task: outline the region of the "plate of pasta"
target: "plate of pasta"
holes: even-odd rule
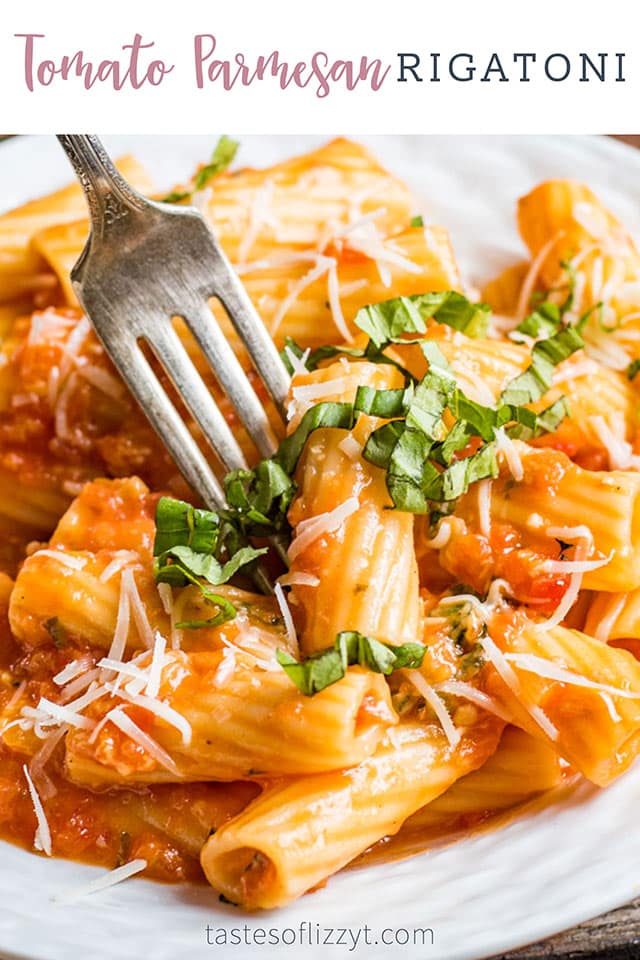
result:
[[[175,328],[235,433],[248,465],[224,477],[227,509],[216,513],[198,504],[110,363],[78,303],[69,276],[88,233],[81,189],[65,183],[64,158],[47,138],[19,139],[0,148],[0,524],[0,951],[15,957],[135,957],[151,949],[159,960],[235,947],[239,956],[280,957],[294,946],[314,957],[353,954],[478,960],[558,931],[637,896],[640,725],[640,254],[634,242],[640,158],[619,144],[598,138],[275,138],[231,138],[107,138],[134,187],[168,203],[193,203],[206,215],[280,351],[291,380],[285,424],[260,392],[280,439],[277,454],[261,461],[179,317]],[[212,314],[249,367],[221,306],[211,301]],[[274,594],[258,593],[253,578],[258,562],[271,574]]]

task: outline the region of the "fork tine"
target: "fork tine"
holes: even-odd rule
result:
[[[142,333],[173,383],[181,398],[200,427],[209,443],[226,470],[244,469],[247,465],[244,455],[231,429],[223,416],[170,322],[168,318],[155,324],[151,332],[143,329]]]
[[[277,441],[266,413],[237,357],[207,305],[199,300],[183,311],[184,319],[210,365],[218,381],[230,400],[257,448],[263,457],[271,457],[277,449]]]
[[[222,303],[283,419],[285,419],[285,404],[290,383],[290,379],[276,348],[242,283],[217,241],[212,234],[213,246],[215,252],[214,267],[217,283],[213,293]]]
[[[124,337],[119,333],[111,337],[101,331],[100,336],[111,358],[155,430],[169,451],[184,478],[209,509],[222,509],[226,502],[222,487],[180,415],[162,387],[150,365],[133,337]]]

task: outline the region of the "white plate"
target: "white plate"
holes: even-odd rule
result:
[[[198,960],[220,953],[242,959],[282,960],[303,953],[308,960],[363,955],[371,960],[396,954],[408,960],[476,960],[537,940],[614,907],[640,894],[638,808],[640,769],[636,768],[604,792],[585,785],[560,804],[523,815],[503,828],[398,863],[340,874],[327,887],[278,912],[247,916],[221,904],[209,889],[163,886],[137,879],[68,907],[53,903],[52,893],[81,884],[100,873],[94,868],[38,857],[0,843],[0,952],[36,960],[116,960],[153,955],[154,960]],[[469,278],[478,282],[524,254],[514,226],[514,201],[542,178],[571,175],[589,183],[635,233],[640,231],[640,154],[607,139],[587,137],[371,137],[369,143],[388,166],[411,182],[432,220],[443,222],[451,231],[455,248]],[[52,188],[69,178],[65,159],[50,138],[28,138],[0,145],[0,210]],[[134,150],[157,177],[161,188],[182,177],[210,150],[211,138],[106,138],[112,151]],[[286,137],[244,138],[241,160],[260,165],[308,148],[321,138]],[[364,946],[361,932],[358,946],[268,945],[277,935],[286,944],[303,923],[310,925],[313,941],[318,930],[370,927],[370,946]],[[232,944],[232,927],[242,941],[259,928],[276,931],[265,935],[266,943],[247,946]],[[227,947],[206,945],[206,925],[229,930]],[[408,931],[408,943],[388,945],[381,941],[383,928]],[[413,928],[432,928],[434,945],[413,942]]]

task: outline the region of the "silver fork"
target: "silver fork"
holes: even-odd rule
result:
[[[276,349],[242,285],[204,218],[194,207],[177,207],[144,198],[129,185],[115,168],[98,138],[92,135],[58,135],[85,193],[90,213],[90,234],[84,250],[70,275],[73,286],[106,351],[170,453],[184,478],[211,510],[225,506],[223,488],[139,346],[143,340],[157,358],[225,470],[247,467],[243,452],[172,325],[173,316],[183,318],[261,455],[268,458],[276,451],[277,441],[262,405],[206,301],[213,296],[221,301],[281,416],[290,380]]]

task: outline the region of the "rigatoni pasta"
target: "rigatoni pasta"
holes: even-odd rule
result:
[[[405,186],[360,145],[343,139],[266,169],[225,170],[236,146],[223,137],[210,162],[163,201],[199,203],[278,347],[291,379],[285,423],[256,384],[280,442],[275,456],[261,461],[179,317],[175,327],[237,435],[248,465],[223,477],[227,507],[215,513],[198,504],[115,371],[77,303],[68,275],[88,232],[79,190],[73,186],[0,217],[0,596],[0,837],[49,853],[114,866],[133,863],[160,880],[206,880],[225,898],[247,909],[279,907],[315,888],[346,866],[417,851],[540,796],[549,803],[583,777],[603,787],[625,772],[640,750],[640,486],[636,382],[638,255],[626,231],[586,187],[565,180],[539,185],[521,202],[517,221],[532,258],[485,285],[486,304],[468,298],[445,227],[424,221]],[[211,301],[212,316],[248,364],[220,304]],[[123,172],[147,191],[145,172],[129,158]],[[274,594],[257,591],[268,576]]]

